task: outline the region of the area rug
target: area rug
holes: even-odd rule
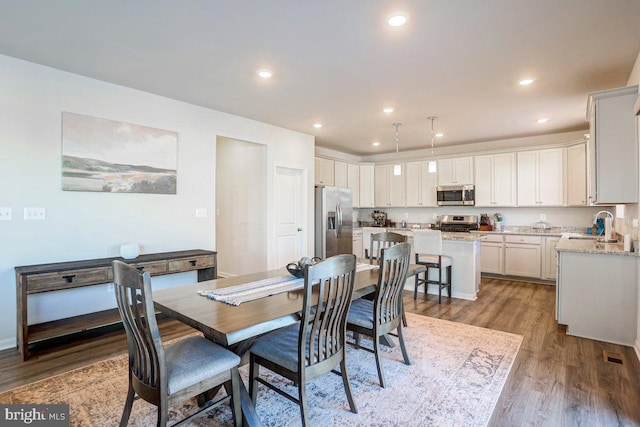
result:
[[[351,347],[347,351],[347,367],[358,412],[351,414],[340,376],[330,374],[309,383],[307,389],[310,423],[315,426],[485,426],[488,422],[522,342],[523,336],[407,313],[409,327],[404,329],[405,341],[412,364],[405,366],[399,346],[391,348],[383,347],[383,367],[388,385],[384,389],[379,386],[374,354]],[[0,404],[23,403],[39,404],[68,403],[70,407],[70,425],[75,426],[118,426],[127,390],[127,356],[123,355],[5,392],[0,394]],[[264,425],[277,427],[302,425],[298,406],[265,387],[259,386],[256,410]],[[156,408],[138,399],[134,404],[129,426],[151,426],[156,424]],[[232,426],[231,412],[227,404],[190,423],[195,426]],[[196,407],[195,399],[170,409],[170,424],[193,412]],[[274,374],[269,379],[295,395],[296,387]],[[240,374],[247,385],[248,366],[243,366]],[[269,371],[263,368],[260,373],[268,377]]]

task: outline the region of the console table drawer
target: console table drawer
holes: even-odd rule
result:
[[[84,286],[106,283],[112,280],[111,268],[103,267],[105,268],[96,268],[66,271],[62,272],[37,274],[26,276],[26,289],[28,294],[38,293],[79,287]]]
[[[130,264],[139,270],[150,273],[150,275],[160,275],[168,273],[167,265],[167,261],[166,260],[162,261],[156,261],[150,262],[136,263]]]
[[[189,271],[197,269],[210,268],[215,266],[215,256],[204,256],[200,257],[196,257],[188,259],[169,260],[168,271],[172,273],[185,271]]]

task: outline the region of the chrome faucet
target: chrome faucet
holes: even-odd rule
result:
[[[597,224],[597,220],[601,214],[606,214],[606,217],[608,217],[612,220],[609,222],[605,220],[604,222],[605,226],[604,231],[605,237],[605,241],[610,240],[611,240],[611,233],[612,231],[610,227],[612,227],[614,219],[614,215],[610,212],[605,210],[603,210],[596,213],[593,220],[593,224]]]

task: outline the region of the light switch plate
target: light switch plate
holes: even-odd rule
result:
[[[12,220],[12,208],[8,207],[0,207],[0,220]]]
[[[546,221],[546,214],[540,214],[540,221]]]
[[[207,217],[207,209],[205,208],[199,208],[195,210],[195,215],[198,219],[199,218]]]
[[[35,207],[25,207],[24,210],[24,220],[44,220],[46,217],[46,212],[45,208]]]

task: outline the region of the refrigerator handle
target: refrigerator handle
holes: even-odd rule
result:
[[[334,230],[335,237],[338,238],[339,238],[339,229],[340,219],[339,208],[339,204],[336,204],[336,211],[335,209],[336,214]]]
[[[341,236],[343,222],[341,205],[339,203],[337,206],[338,221],[337,228],[336,226],[337,232],[336,237],[340,238]]]

